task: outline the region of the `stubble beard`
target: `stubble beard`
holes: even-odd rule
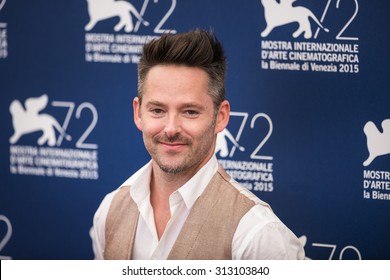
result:
[[[213,132],[215,127],[216,119],[214,118],[211,124],[207,130],[203,132],[203,135],[198,140],[201,144],[195,152],[193,149],[193,141],[189,138],[183,136],[179,134],[174,135],[173,137],[169,137],[165,134],[156,136],[152,138],[153,145],[147,149],[149,153],[157,164],[160,169],[167,174],[172,175],[177,175],[185,172],[198,165],[209,155],[210,149],[214,142],[213,139],[214,135]],[[184,156],[184,158],[174,165],[170,164],[159,155],[156,147],[158,146],[160,141],[173,143],[175,142],[184,143],[189,149],[188,154]]]
[[[186,159],[189,157],[184,158],[182,162],[180,162],[175,165],[169,165],[169,163],[163,161],[163,160],[156,152],[156,157],[155,155],[154,159],[159,167],[162,171],[168,174],[175,175],[183,172],[189,168],[190,167]],[[178,134],[172,137],[168,137],[167,135],[157,136],[153,139],[153,143],[157,146],[160,141],[172,143],[178,142],[184,144],[188,147],[192,147],[192,141],[189,139]]]

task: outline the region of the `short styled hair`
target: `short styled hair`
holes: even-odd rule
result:
[[[153,40],[144,45],[142,55],[138,67],[138,96],[141,104],[144,90],[144,84],[148,73],[151,68],[158,65],[180,65],[199,68],[203,70],[207,73],[209,80],[209,93],[213,101],[215,108],[219,108],[220,104],[225,100],[226,92],[225,84],[226,76],[226,59],[223,48],[221,44],[213,33],[198,29],[188,32],[177,34],[164,34],[158,39]]]

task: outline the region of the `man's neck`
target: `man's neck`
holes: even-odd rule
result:
[[[171,194],[176,191],[193,177],[199,170],[199,168],[195,168],[186,172],[184,172],[173,174],[165,172],[158,167],[154,162],[152,165],[152,171],[150,185],[150,202],[153,209],[154,215],[155,224],[158,237],[159,241],[160,240],[165,230],[167,224],[171,216],[169,200]]]
[[[166,172],[161,169],[155,161],[152,161],[152,171],[150,185],[150,189],[151,193],[156,192],[161,194],[161,195],[165,194],[168,200],[171,194],[176,191],[197,174],[197,173],[210,159],[212,156],[211,154],[209,157],[186,170],[180,171],[182,172],[172,173]]]

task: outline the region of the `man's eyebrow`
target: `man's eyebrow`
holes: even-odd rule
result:
[[[144,105],[149,106],[158,106],[162,107],[165,106],[164,103],[154,100],[150,100],[152,101],[149,101]]]
[[[205,108],[205,106],[203,104],[194,102],[189,102],[191,103],[186,103],[181,106],[183,109],[190,108],[194,108],[201,109],[201,110]]]
[[[184,103],[181,105],[180,106],[181,109],[195,108],[199,110],[205,110],[205,106],[203,104],[196,102],[190,102],[188,103]],[[150,100],[144,105],[148,107],[153,106],[163,107],[167,107],[168,106],[164,103],[156,100]]]

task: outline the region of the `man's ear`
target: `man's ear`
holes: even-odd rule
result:
[[[135,97],[133,101],[133,114],[134,122],[137,127],[141,132],[142,130],[142,125],[141,112],[140,107],[141,105],[138,97]]]
[[[219,108],[216,121],[215,132],[218,133],[225,129],[227,126],[229,121],[230,113],[230,105],[228,101],[226,100],[224,100],[221,104]]]

